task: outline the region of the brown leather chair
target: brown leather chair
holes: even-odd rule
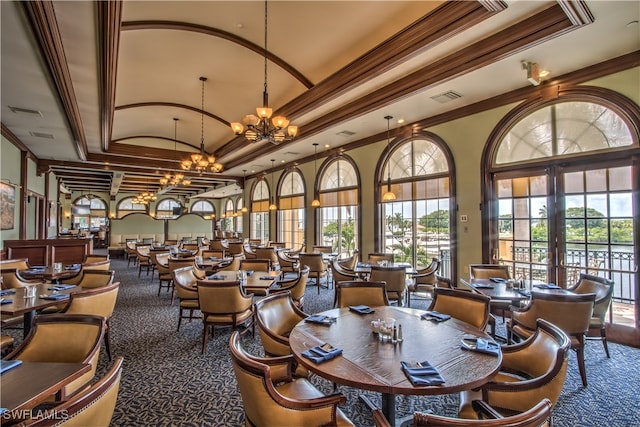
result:
[[[34,279],[27,279],[21,276],[18,268],[8,268],[0,270],[0,274],[2,277],[2,285],[3,289],[19,288],[36,284],[44,283],[44,280]]]
[[[588,331],[596,295],[592,293],[588,294],[570,294],[548,293],[533,291],[530,303],[524,307],[512,307],[511,319],[507,321],[508,341],[512,341],[514,335],[520,338],[527,338],[535,332],[536,319],[544,319],[556,325],[570,337],[571,348],[576,351],[579,369],[583,384],[586,388],[587,384],[584,356],[585,335]]]
[[[8,335],[0,335],[0,353],[2,357],[7,353],[12,351],[13,349],[14,343],[14,339],[12,336]],[[3,327],[4,329],[4,325],[3,323]]]
[[[158,297],[162,289],[164,288],[168,291],[172,291],[173,286],[172,283],[172,274],[169,265],[170,252],[161,252],[151,251],[151,258],[153,265],[154,263],[154,268],[158,273],[158,278],[159,282],[158,289]],[[153,279],[153,273],[152,275],[152,281]]]
[[[180,329],[182,318],[187,319],[191,322],[195,310],[199,310],[199,301],[197,287],[198,278],[194,273],[194,266],[184,266],[186,267],[177,268],[172,271],[173,284],[179,300],[179,313],[177,331]],[[189,316],[184,315],[184,310],[189,310]]]
[[[135,266],[137,262],[137,254],[136,250],[137,242],[136,240],[127,240],[125,244],[125,253],[128,260],[127,263],[128,268],[133,260],[133,265]]]
[[[312,253],[331,253],[334,251],[333,250],[332,246],[328,245],[313,245],[312,248]]]
[[[470,264],[469,269],[470,279],[488,279],[495,278],[510,279],[511,277],[508,265],[492,264]],[[510,302],[506,301],[500,301],[494,300],[491,304],[491,308],[493,312],[502,316],[503,323],[505,320],[506,312],[509,310]]]
[[[383,306],[389,305],[389,302],[385,286],[385,282],[361,281],[338,281],[336,284],[336,306],[340,308],[345,307],[361,305],[366,305],[370,307]]]
[[[289,256],[284,250],[277,250],[275,252],[278,259],[278,263],[281,271],[286,272],[298,272],[300,269],[300,264],[298,260]]]
[[[142,269],[146,269],[147,276],[151,270],[152,270],[153,266],[150,255],[150,246],[142,245],[143,246],[137,245],[136,248],[136,252],[138,268],[138,277],[140,277]]]
[[[346,258],[339,259],[337,260],[341,267],[345,267],[344,268],[349,270],[353,270],[357,264],[359,257],[359,252],[356,248],[352,254],[352,255]]]
[[[215,258],[218,259],[223,259],[225,256],[225,252],[221,250],[216,250],[206,249],[201,251],[201,256],[205,259]]]
[[[234,254],[230,263],[222,267],[219,267],[217,271],[236,271],[236,272],[240,270],[241,261],[245,259],[245,256],[242,254],[236,254],[235,256]]]
[[[245,259],[255,259],[258,257],[257,256],[255,252],[252,248],[250,244],[244,243],[242,246],[242,254],[244,255]]]
[[[244,252],[244,243],[242,242],[228,242],[228,246],[229,248],[228,250],[231,255],[236,255],[245,253]]]
[[[100,270],[82,269],[80,273],[72,279],[64,280],[60,283],[75,285],[86,289],[99,288],[107,286],[113,283],[115,272],[114,270]]]
[[[374,265],[378,263],[380,261],[386,261],[390,263],[394,263],[394,257],[393,253],[369,253],[368,255],[367,262]]]
[[[351,422],[337,406],[346,403],[346,397],[340,393],[325,395],[315,388],[307,379],[294,376],[295,361],[292,355],[273,358],[256,357],[247,353],[241,346],[239,334],[235,331],[231,336],[229,343],[236,380],[242,397],[245,414],[245,424],[253,426],[318,426],[322,425],[343,426],[354,426]]]
[[[243,333],[247,332],[250,325],[255,334],[254,315],[252,302],[253,294],[245,294],[241,286],[239,281],[220,281],[198,280],[197,284],[198,290],[199,305],[202,314],[203,326],[203,336],[202,353],[204,353],[210,330],[212,336],[215,336],[215,325],[232,326],[232,330],[236,330],[239,326],[244,325]]]
[[[249,259],[247,260],[242,260],[240,263],[240,270],[262,272],[266,272],[270,271],[270,260],[266,259]]]
[[[88,262],[84,262],[80,265],[82,265],[82,269],[101,270],[110,270],[110,261],[108,258],[107,260]]]
[[[77,427],[109,427],[115,409],[121,378],[123,358],[119,357],[103,377],[94,384],[67,400],[47,411],[43,411],[43,414],[50,415],[51,413],[64,414],[64,420],[48,416],[30,418],[20,425],[31,427],[50,427],[54,426]]]
[[[278,280],[278,288],[272,289],[269,290],[269,294],[281,293],[289,290],[293,302],[302,310],[304,305],[304,296],[309,274],[309,268],[307,267],[299,271],[298,277],[290,280]]]
[[[489,405],[482,401],[473,401],[477,408],[488,418],[484,419],[473,420],[447,417],[430,413],[415,412],[413,416],[413,427],[454,427],[458,426],[481,427],[549,427],[551,424],[551,410],[552,406],[549,399],[543,398],[539,403],[532,408],[524,412],[509,416],[504,417]],[[372,413],[374,423],[376,427],[391,427],[391,426],[380,409],[375,408]]]
[[[277,256],[275,247],[268,247],[266,248],[256,248],[255,252],[257,259],[266,259],[270,261],[270,270],[277,270],[280,268],[279,261]]]
[[[450,278],[448,278],[436,274],[436,287],[443,288],[456,289]]]
[[[261,299],[254,304],[256,321],[264,350],[267,356],[282,356],[291,354],[291,350],[288,336],[294,326],[308,316],[303,312],[294,304],[289,291],[284,292],[273,294]]]
[[[104,340],[108,359],[111,360],[112,356],[111,354],[110,321],[114,311],[119,289],[119,281],[104,287],[86,290],[81,292],[71,294],[69,298],[69,302],[62,312],[66,314],[82,314],[102,316],[106,319],[105,327]]]
[[[84,374],[66,386],[62,389],[58,400],[62,400],[88,385],[94,377],[99,359],[100,349],[106,325],[106,320],[103,316],[74,314],[47,314],[45,315],[37,315],[34,319],[30,332],[21,344],[12,352],[6,356],[7,360],[17,359],[26,362],[34,362],[87,363],[91,365],[90,371]]]
[[[110,256],[108,255],[107,255],[86,254],[82,262],[82,264],[89,264],[97,262],[109,261],[110,260]]]
[[[397,302],[398,306],[402,306],[403,301],[405,297],[406,285],[406,268],[402,266],[388,267],[384,267],[375,265],[371,265],[371,272],[369,276],[369,281],[382,281],[386,282],[386,288],[389,301],[393,300]]]
[[[330,261],[329,267],[330,267],[334,284],[340,281],[354,281],[358,279],[358,275],[352,270],[348,269],[344,266],[337,260]]]
[[[301,268],[308,266],[310,270],[310,277],[313,277],[315,279],[315,283],[318,289],[318,295],[320,292],[321,278],[327,278],[327,265],[324,260],[322,253],[300,253],[299,257]],[[329,284],[327,281],[327,288],[329,288]]]
[[[30,264],[27,258],[21,258],[19,259],[10,259],[0,260],[0,270],[11,269],[23,270],[31,268]]]
[[[432,258],[430,265],[422,269],[418,269],[415,273],[411,275],[413,281],[407,287],[407,307],[410,307],[411,303],[411,295],[414,294],[418,295],[423,294],[425,298],[430,298],[437,283],[436,275],[440,266],[440,260],[437,258]]]
[[[579,277],[577,284],[567,290],[580,294],[589,293],[594,293],[596,296],[592,317],[589,324],[589,332],[594,331],[599,331],[600,337],[592,337],[587,335],[586,339],[601,339],[607,358],[610,357],[607,341],[605,323],[606,325],[606,314],[610,307],[613,291],[614,282],[608,279],[601,277],[582,273]]]
[[[499,373],[490,381],[481,387],[479,391],[463,391],[460,395],[460,407],[458,416],[461,418],[476,419],[480,416],[471,403],[475,400],[481,400],[491,406],[500,414],[504,416],[525,412],[534,406],[544,398],[550,399],[552,407],[556,404],[565,382],[570,344],[569,338],[560,328],[545,320],[539,319],[534,333],[526,340],[517,344],[502,347],[502,363]]]
[[[212,250],[216,250],[221,251],[225,253],[230,253],[230,248],[228,242],[225,240],[215,239],[217,240],[212,240],[209,245],[210,249]]]
[[[428,310],[436,311],[444,314],[448,314],[457,319],[470,324],[479,329],[484,330],[489,322],[490,310],[490,298],[482,294],[453,289],[441,288],[435,287],[433,293],[433,299]]]

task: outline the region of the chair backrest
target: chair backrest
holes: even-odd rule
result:
[[[547,320],[557,326],[568,335],[581,335],[588,331],[590,320],[592,316],[595,299],[595,294],[563,294],[539,292],[532,292],[531,301],[528,310],[532,312],[527,318],[532,320],[541,319]],[[525,327],[532,329],[536,326],[524,324]]]
[[[258,259],[265,259],[269,260],[271,265],[278,265],[278,256],[277,258],[275,247],[270,247],[266,248],[256,248],[255,252],[257,260]]]
[[[256,321],[263,346],[266,354],[276,356],[292,354],[289,346],[288,335],[297,323],[307,317],[294,303],[291,297],[291,293],[288,291],[281,293],[273,294],[259,300],[254,304],[255,310]]]
[[[51,412],[65,415],[64,420],[49,417],[33,418],[27,420],[24,426],[35,427],[61,426],[72,427],[83,427],[87,426],[102,427],[109,427],[115,408],[121,378],[123,358],[119,356],[107,373],[93,385],[53,408]],[[45,415],[50,411],[44,411]]]
[[[352,281],[358,278],[357,274],[352,271],[346,270],[342,264],[338,260],[333,260],[330,265],[331,270],[333,279],[336,283],[340,281]]]
[[[573,293],[584,294],[592,293],[596,295],[592,316],[604,320],[606,313],[608,310],[611,302],[614,282],[606,278],[582,273],[579,277],[578,283],[573,287],[568,289],[572,291]]]
[[[395,262],[394,261],[394,257],[393,253],[369,253],[368,255],[367,262],[371,264],[375,264],[380,261],[387,261],[391,263]]]
[[[406,287],[406,268],[401,266],[393,267],[384,267],[375,265],[371,265],[371,273],[369,277],[369,281],[382,281],[386,282],[386,288],[387,292],[395,292],[399,294],[403,293]]]
[[[508,265],[490,264],[470,264],[469,269],[470,279],[481,279],[500,278],[507,279],[511,278],[509,271]]]
[[[312,248],[312,252],[315,253],[331,253],[334,251],[333,250],[332,246],[324,245],[313,245]]]
[[[233,255],[239,254],[243,254],[244,252],[244,243],[242,242],[229,242],[228,244],[229,248],[229,252]]]
[[[489,320],[490,310],[490,298],[482,294],[462,291],[461,290],[442,288],[436,287],[433,292],[433,299],[429,309],[450,315],[455,318],[470,324],[481,330],[487,326]]]
[[[12,259],[0,260],[0,270],[11,269],[15,269],[20,270],[29,269],[30,267],[27,257],[22,259]]]
[[[246,270],[259,271],[266,272],[270,270],[271,261],[268,259],[247,259],[240,261],[240,270]]]
[[[275,253],[277,257],[278,263],[282,269],[289,270],[295,269],[298,265],[298,260],[290,257],[284,250],[276,250]]]
[[[284,242],[279,242],[269,241],[268,243],[268,247],[277,248],[284,248],[286,247],[286,243]]]
[[[85,257],[82,263],[83,264],[93,263],[103,261],[109,260],[110,259],[109,255],[103,255],[87,254],[89,255],[85,255]]]
[[[352,255],[346,258],[340,259],[338,261],[341,266],[350,270],[354,269],[358,261],[359,257],[359,252],[356,248],[352,254]]]
[[[443,288],[445,288],[456,289],[456,288],[453,284],[450,278],[448,278],[438,275],[436,275],[436,287]]]
[[[301,267],[307,266],[310,268],[310,272],[324,272],[328,269],[323,259],[322,253],[299,253],[299,259]]]
[[[235,313],[242,313],[251,308],[252,303],[252,299],[251,295],[246,295],[242,289],[239,281],[197,280],[199,306],[203,314],[210,314],[231,315]]]
[[[205,259],[210,258],[215,258],[220,259],[224,258],[225,254],[224,251],[220,250],[204,250],[201,252],[201,256]]]
[[[86,289],[93,288],[101,288],[112,284],[115,276],[115,270],[103,270],[83,269],[81,273],[81,277],[79,281],[75,283],[76,285]]]
[[[227,265],[218,269],[218,271],[239,271],[240,269],[241,261],[245,259],[243,254],[235,254],[232,258],[231,262]]]
[[[19,288],[39,283],[44,283],[40,280],[28,280],[20,276],[19,272],[17,268],[8,268],[0,270],[0,274],[2,277],[2,286],[4,289]]]
[[[280,282],[281,286],[286,286],[290,293],[293,300],[298,302],[302,300],[304,296],[309,275],[310,272],[308,267],[300,270],[298,277],[292,281],[288,282]]]
[[[70,294],[69,302],[62,313],[71,314],[86,314],[102,316],[108,319],[112,316],[115,306],[119,289],[119,282],[115,282],[107,286]]]
[[[13,352],[5,357],[9,360],[18,359],[23,361],[36,362],[89,363],[92,367],[89,371],[65,387],[65,394],[68,395],[82,387],[95,376],[102,341],[106,325],[105,317],[93,315],[75,314],[61,314],[53,314],[39,315],[34,318],[31,330],[26,338]]]
[[[170,271],[169,268],[169,259],[171,256],[170,252],[163,252],[159,253],[152,253],[153,258],[151,259],[155,258],[155,264],[157,269],[162,272],[163,271]]]
[[[111,260],[108,259],[100,261],[86,262],[81,265],[83,269],[100,270],[110,270],[110,261]]]
[[[436,285],[437,283],[436,275],[440,267],[441,261],[437,258],[432,258],[431,263],[427,267],[417,270],[417,276],[415,279],[417,284],[425,284]]]
[[[389,301],[387,295],[385,287],[385,282],[363,281],[340,281],[336,283],[336,293],[337,307],[341,308],[350,306],[365,305],[372,307],[389,305]]]
[[[184,267],[190,266],[194,267],[195,265],[195,258],[175,258],[170,256],[168,260],[168,262],[169,270],[172,272],[177,269]]]

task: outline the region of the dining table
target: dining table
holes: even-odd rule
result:
[[[323,324],[301,321],[292,330],[289,337],[292,352],[297,361],[312,372],[333,382],[360,389],[380,392],[382,396],[382,411],[392,425],[396,424],[395,409],[395,395],[435,395],[448,394],[480,387],[492,378],[500,369],[502,354],[492,355],[463,349],[462,340],[466,338],[481,338],[491,341],[490,337],[483,331],[471,325],[453,318],[438,323],[422,317],[426,311],[415,309],[390,306],[371,307],[373,313],[361,314],[349,308],[332,309],[318,314],[335,320],[330,323]],[[445,383],[438,385],[414,385],[405,374],[401,362],[427,364],[437,369]],[[397,343],[381,342],[372,329],[372,321],[395,319],[395,325],[402,325],[402,341]],[[306,350],[327,344],[342,351],[340,355],[318,364],[303,355]]]
[[[363,262],[357,262],[354,268],[354,273],[358,275],[359,278],[366,280],[371,273],[372,267],[374,264]],[[416,274],[417,270],[409,263],[403,262],[387,262],[385,265],[377,264],[374,265],[384,267],[405,267],[406,273],[408,275]]]
[[[82,266],[81,264],[71,264],[62,267],[61,269],[56,269],[53,265],[40,267],[32,267],[28,269],[19,270],[19,274],[26,279],[34,280],[35,279],[44,280],[55,283],[59,283],[60,281],[72,278],[76,276],[81,272]]]
[[[280,271],[274,270],[269,272],[261,271],[244,271],[246,274],[246,282],[242,284],[244,291],[248,294],[252,293],[257,296],[265,296],[269,294],[269,289],[275,284],[281,273]],[[242,274],[243,270],[239,270],[239,272],[233,271],[219,271],[207,277],[207,280],[212,280],[227,281],[238,280],[238,273]]]
[[[72,286],[65,289],[57,290],[59,285],[48,283],[29,285],[36,287],[34,296],[27,297],[28,287],[17,288],[2,290],[2,302],[0,305],[0,313],[4,315],[13,316],[23,315],[23,336],[26,337],[30,331],[33,319],[37,311],[41,310],[48,307],[66,303],[70,299],[67,297],[61,297],[64,299],[54,299],[56,295],[80,292],[83,288],[76,286]]]
[[[0,395],[0,408],[4,408],[6,412],[0,416],[4,424],[4,420],[30,418],[30,410],[46,400],[50,396],[58,393],[61,389],[91,370],[91,363],[69,363],[35,362],[22,361],[20,364],[4,372],[0,376],[3,391]]]
[[[513,282],[498,278],[490,279],[484,279],[472,278],[474,279],[461,278],[460,283],[471,290],[490,297],[492,302],[506,302],[511,301],[513,306],[519,306],[525,301],[531,299],[531,292],[541,292],[567,294],[572,292],[558,286],[540,281],[536,280],[526,280],[522,281],[523,287],[514,286]]]

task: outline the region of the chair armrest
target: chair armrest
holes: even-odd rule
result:
[[[473,400],[472,403],[473,408],[478,414],[480,419],[498,419],[503,418],[499,412],[498,412],[492,407],[487,403],[481,400]]]

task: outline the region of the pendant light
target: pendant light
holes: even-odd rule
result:
[[[165,188],[169,186],[175,187],[180,185],[186,186],[191,184],[191,180],[185,177],[183,173],[178,172],[176,173],[166,173],[163,178],[160,179],[161,188]],[[179,119],[177,118],[173,118],[174,122],[174,159],[177,159],[177,126]]]
[[[274,166],[275,159],[271,159],[272,166],[271,181],[271,202],[269,206],[269,210],[277,210],[277,206],[274,201],[275,199],[273,193],[274,195],[275,190],[273,182]]]
[[[383,194],[382,199],[383,202],[388,202],[396,200],[396,196],[391,190],[391,171],[390,173],[391,165],[391,156],[389,156],[389,160],[387,164],[388,175],[387,178],[387,191]],[[389,115],[384,117],[387,121],[387,149],[389,149],[390,143],[390,121],[393,117]]]
[[[314,198],[311,204],[311,206],[315,208],[320,207],[320,203],[318,195],[314,185]],[[313,143],[314,147],[314,173],[317,178],[317,149],[318,143]]]
[[[243,207],[241,208],[241,212],[244,213],[248,212],[248,209],[246,205],[246,199],[244,196],[244,192],[246,188],[246,170],[243,170]]]

